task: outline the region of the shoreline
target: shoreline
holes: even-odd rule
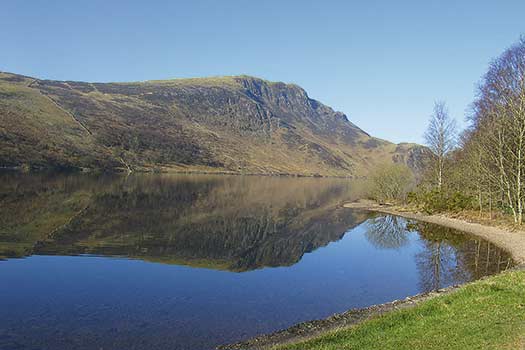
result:
[[[269,172],[265,173],[249,172],[244,172],[221,170],[180,169],[170,168],[157,169],[149,168],[141,168],[135,169],[129,172],[124,168],[110,168],[106,169],[98,168],[79,168],[75,167],[67,168],[63,168],[43,167],[26,170],[20,166],[0,166],[0,171],[27,174],[58,173],[91,174],[142,174],[185,175],[215,175],[238,176],[254,176],[277,177],[302,178],[337,179],[345,179],[354,180],[361,179],[362,177],[351,175],[346,176],[340,175],[307,174],[297,173],[289,173]]]
[[[354,202],[342,204],[344,208],[357,209],[393,215],[415,220],[426,222],[454,229],[464,233],[473,235],[488,241],[509,253],[516,264],[517,265],[525,264],[525,232],[521,231],[512,231],[499,227],[470,222],[460,219],[453,218],[445,215],[429,215],[415,212],[392,206],[379,205],[374,203],[369,203]]]
[[[334,314],[326,318],[302,322],[285,329],[279,330],[272,333],[264,334],[240,342],[218,346],[217,349],[222,350],[268,350],[275,346],[285,345],[307,340],[317,337],[329,332],[354,326],[371,318],[397,310],[413,307],[424,301],[432,299],[438,296],[452,293],[462,286],[460,285],[456,285],[430,292],[407,297],[401,300],[396,300],[381,304],[372,305],[368,307],[351,309],[341,313]]]
[[[323,319],[302,322],[285,329],[267,334],[263,334],[243,341],[216,347],[221,350],[257,350],[270,349],[276,346],[305,341],[336,330],[355,326],[369,319],[400,309],[411,308],[423,302],[439,296],[453,293],[463,286],[476,281],[473,281],[460,285],[456,285],[430,292],[409,296],[402,300],[396,300],[389,302],[358,309],[351,309],[345,312],[335,314]],[[344,208],[363,210],[393,215],[434,224],[455,229],[463,233],[470,234],[484,239],[507,251],[517,265],[507,271],[525,270],[525,232],[506,230],[502,228],[474,223],[441,215],[429,215],[405,210],[392,206],[384,206],[373,203],[359,202],[343,203]],[[477,281],[486,279],[492,276],[485,276]]]

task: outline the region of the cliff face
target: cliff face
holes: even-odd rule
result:
[[[295,85],[270,82],[247,76],[122,83],[90,83],[41,80],[0,72],[0,166],[116,168],[128,168],[146,170],[160,169],[182,171],[219,171],[245,173],[357,176],[364,175],[378,162],[404,161],[413,158],[420,146],[414,145],[399,146],[370,136],[348,120],[346,116],[310,98],[303,89]]]

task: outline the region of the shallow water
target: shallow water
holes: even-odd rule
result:
[[[341,208],[339,203],[359,196],[359,184],[342,179],[159,175],[128,176],[40,175],[0,174],[0,257],[5,258],[0,263],[0,349],[207,349],[338,312],[402,298],[417,293],[468,281],[506,269],[513,264],[508,255],[487,242],[444,228],[394,217]]]

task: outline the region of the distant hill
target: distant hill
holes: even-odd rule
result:
[[[127,83],[94,83],[42,80],[9,73],[0,73],[0,167],[48,168],[84,168],[110,170],[229,172],[234,173],[318,175],[329,176],[363,176],[379,162],[404,162],[416,170],[420,165],[420,159],[426,148],[413,144],[395,144],[371,136],[349,121],[346,116],[310,98],[303,89],[295,85],[269,81],[247,76],[165,80]]]

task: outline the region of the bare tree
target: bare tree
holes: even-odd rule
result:
[[[475,113],[473,119],[474,128],[481,134],[483,152],[493,165],[496,170],[489,175],[497,179],[500,191],[504,198],[507,206],[511,211],[515,222],[521,225],[523,218],[523,212],[525,205],[525,40],[523,37],[518,43],[507,50],[498,58],[492,62],[480,88],[478,99],[475,103]]]
[[[435,173],[435,181],[439,190],[442,189],[445,164],[446,158],[455,147],[457,142],[457,128],[455,120],[450,117],[445,102],[439,101],[434,104],[434,111],[430,118],[429,124],[424,136],[427,144],[433,155],[433,169]]]
[[[470,118],[471,125],[462,135],[457,144],[455,122],[450,118],[444,102],[437,102],[425,136],[426,142],[433,154],[432,160],[433,168],[432,180],[440,190],[445,181],[447,190],[457,191],[477,199],[480,217],[487,209],[491,218],[493,208],[500,208],[511,213],[516,224],[522,225],[525,208],[525,36],[500,56],[491,62],[488,71],[481,81]]]

